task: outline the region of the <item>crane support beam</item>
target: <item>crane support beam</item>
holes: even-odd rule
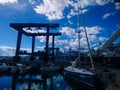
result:
[[[10,23],[10,27],[11,27],[17,30],[20,30],[20,28],[33,27],[40,27],[38,28],[42,27],[46,27],[53,28],[59,27],[59,24],[55,24],[51,23],[53,24],[40,23]]]
[[[120,35],[120,28],[117,30],[116,31],[104,44],[99,48],[99,50],[103,50],[103,51],[109,47]]]

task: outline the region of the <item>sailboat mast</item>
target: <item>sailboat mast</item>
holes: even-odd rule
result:
[[[90,59],[91,64],[93,72],[95,72],[95,70],[92,57],[91,52],[90,45],[87,34],[87,30],[86,29],[84,16],[82,11],[81,4],[80,2],[80,13],[81,15],[84,28],[86,38],[89,51]]]
[[[79,13],[80,15],[79,6],[80,8],[79,4],[79,0],[78,0],[77,5],[78,3],[78,13],[77,17],[78,23],[77,22],[78,26],[77,28],[78,32],[78,57],[79,63],[79,67],[81,67],[81,62],[80,53],[81,55],[80,50],[80,18]]]

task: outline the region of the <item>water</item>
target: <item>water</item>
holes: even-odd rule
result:
[[[0,76],[0,90],[10,90],[12,83],[12,77],[8,76]]]
[[[86,88],[71,82],[72,81],[67,81],[63,76],[62,74],[56,73],[49,73],[51,72],[47,73],[33,74],[20,75],[18,76],[0,76],[0,90],[91,90],[88,88]]]

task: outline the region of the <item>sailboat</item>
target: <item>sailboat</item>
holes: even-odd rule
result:
[[[68,67],[64,68],[64,73],[65,77],[66,77],[72,80],[81,84],[85,86],[92,87],[94,88],[95,86],[95,73],[92,57],[90,47],[89,41],[87,35],[87,33],[85,25],[84,19],[82,12],[81,6],[79,0],[78,1],[78,56],[72,64],[71,66],[66,66]],[[79,14],[81,14],[82,16],[82,21],[84,25],[84,30],[86,38],[88,48],[90,60],[91,66],[92,68],[89,70],[85,68],[81,67],[80,62],[81,61],[80,58],[81,60],[80,55],[80,36],[79,21],[80,23],[79,18],[80,20]],[[81,13],[79,11],[79,7],[81,10],[80,9]],[[79,64],[79,67],[76,65]]]

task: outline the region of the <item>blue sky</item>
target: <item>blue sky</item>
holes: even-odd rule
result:
[[[11,23],[59,23],[60,27],[53,31],[57,32],[61,32],[63,34],[62,35],[55,38],[55,47],[60,47],[62,51],[63,49],[67,50],[70,48],[74,49],[72,50],[77,50],[78,43],[77,34],[77,10],[78,12],[77,4],[77,0],[0,0],[0,50],[0,55],[14,55],[15,50],[16,46],[17,36],[17,31],[13,30],[9,25]],[[112,35],[114,31],[118,29],[120,26],[120,3],[114,3],[113,0],[80,0],[82,8],[83,13],[85,18],[86,27],[91,47],[91,48],[95,48],[99,47],[99,43],[103,43],[108,39],[109,35],[109,31],[110,31],[110,35]],[[21,48],[23,49],[21,50],[26,50],[30,51],[31,45],[31,38],[29,37],[23,36]],[[45,46],[45,37],[36,37],[35,50],[40,50],[44,48]],[[82,24],[81,19],[80,17],[80,22],[81,38],[80,43],[81,41],[81,47],[83,48],[87,48],[86,43],[85,37],[83,29],[83,22]],[[51,36],[50,38],[50,46],[51,44]],[[42,30],[40,31],[44,31],[46,30]]]

